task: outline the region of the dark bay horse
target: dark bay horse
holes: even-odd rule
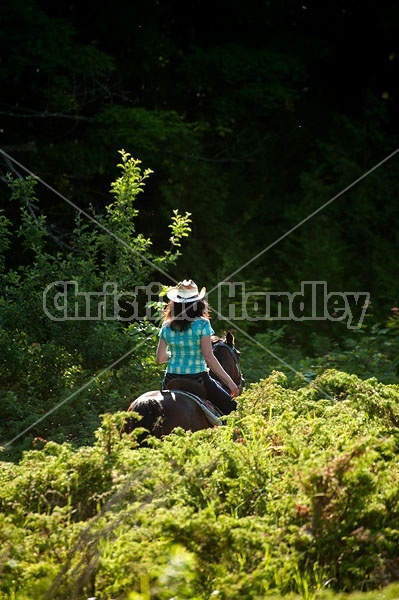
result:
[[[189,380],[179,380],[177,390],[175,386],[167,390],[155,390],[144,393],[133,401],[127,411],[139,414],[141,419],[128,418],[124,429],[125,433],[129,433],[137,427],[141,427],[149,431],[151,435],[160,438],[171,433],[174,429],[179,427],[185,430],[194,432],[203,429],[208,428],[221,423],[218,418],[208,420],[211,415],[207,416],[197,399],[192,395],[203,397],[204,390],[202,385]],[[244,386],[244,380],[241,374],[240,363],[240,353],[235,347],[233,334],[229,331],[224,338],[212,336],[213,353],[225,370],[238,386],[241,394]],[[211,372],[210,375],[218,381],[216,375]],[[220,383],[227,389],[225,385],[221,381]]]

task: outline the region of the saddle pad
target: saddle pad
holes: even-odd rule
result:
[[[203,411],[207,418],[209,423],[214,426],[218,426],[223,425],[223,423],[219,416],[224,416],[218,410],[217,408],[212,405],[209,401],[203,401],[198,397],[191,393],[186,391],[180,391],[191,398]],[[171,392],[179,392],[176,389]]]

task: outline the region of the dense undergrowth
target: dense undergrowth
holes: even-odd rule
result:
[[[399,390],[398,380],[399,310],[394,306],[385,323],[367,322],[358,330],[336,329],[309,333],[309,353],[291,328],[240,322],[235,333],[247,386],[236,411],[223,427],[190,434],[179,430],[162,441],[152,440],[147,447],[139,447],[136,436],[120,436],[125,411],[134,397],[160,385],[162,368],[155,364],[159,300],[149,305],[156,317],[126,321],[121,318],[129,302],[111,319],[103,285],[115,285],[126,301],[136,299],[135,288],[148,291],[155,270],[169,269],[179,258],[181,240],[190,232],[190,215],[172,214],[170,248],[159,254],[135,228],[135,201],[150,171],[141,172],[140,163],[122,150],[121,175],[110,187],[114,201],[87,222],[77,213],[76,226],[63,250],[55,249],[50,226],[39,208],[34,178],[9,180],[11,202],[20,206],[19,226],[0,214],[0,439],[2,450],[0,466],[0,600],[226,600],[276,598],[376,600],[399,598],[399,463],[398,458]],[[14,231],[26,253],[26,262],[16,268],[7,263]],[[95,319],[72,318],[83,309],[97,315],[100,305],[103,312]],[[226,322],[212,319],[216,333],[222,335]],[[137,296],[137,306],[145,312],[148,305]]]
[[[275,371],[268,378],[249,386],[240,398],[238,411],[230,416],[225,426],[191,434],[180,431],[143,449],[119,432],[124,413],[106,414],[96,434],[96,444],[75,449],[70,444],[43,443],[43,447],[26,452],[18,464],[1,462],[0,505],[0,599],[30,600],[47,598],[157,600],[295,598],[309,599],[319,598],[386,599],[399,597],[399,525],[399,462],[398,458],[399,390],[397,384],[386,384],[331,369],[322,372],[312,383],[293,387],[283,373]]]

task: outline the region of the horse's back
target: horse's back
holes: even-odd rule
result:
[[[157,403],[162,401],[164,396],[161,391],[153,390],[154,391],[149,391],[142,394],[133,401],[129,407],[128,411],[134,410],[135,406],[137,408],[141,406],[144,406],[151,403]]]
[[[128,412],[134,412],[140,415],[141,419],[134,424],[131,421],[129,429],[131,430],[135,427],[142,427],[146,429],[153,435],[161,437],[170,433],[174,429],[179,427],[192,432],[211,427],[202,409],[186,394],[177,390],[170,391],[166,390],[159,391],[153,390],[142,394],[132,402],[128,409]]]

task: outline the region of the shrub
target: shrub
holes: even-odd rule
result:
[[[278,372],[248,388],[240,398],[238,410],[230,415],[225,426],[190,434],[179,429],[162,441],[154,439],[145,448],[137,446],[136,436],[119,435],[125,412],[104,415],[94,445],[75,449],[69,444],[42,443],[43,448],[27,452],[18,464],[1,463],[0,495],[3,592],[19,596],[84,599],[94,594],[102,598],[164,599],[168,598],[201,599],[276,598],[379,600],[381,587],[388,598],[396,598],[398,572],[397,545],[399,540],[398,437],[395,421],[398,387],[329,369],[314,382],[328,392],[330,398],[322,397],[312,382],[301,388],[291,387],[286,376]]]

